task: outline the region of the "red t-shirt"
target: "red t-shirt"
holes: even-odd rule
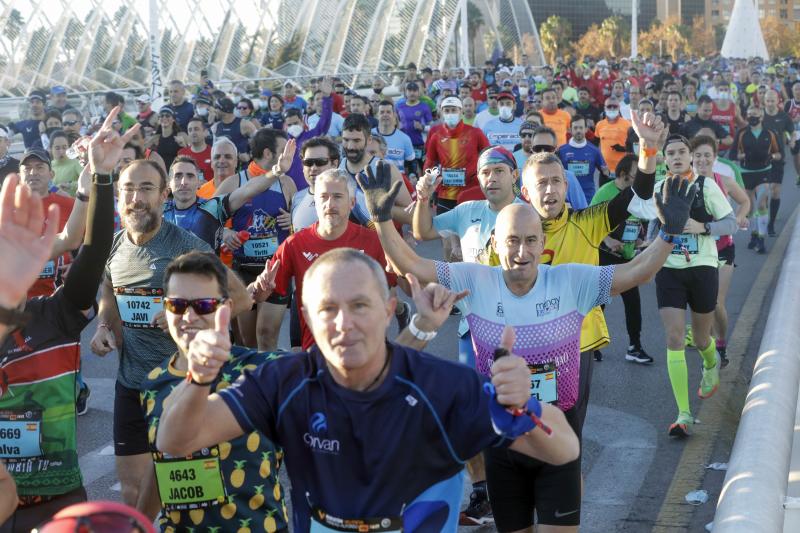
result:
[[[468,187],[478,185],[477,178],[477,163],[479,155],[483,149],[487,148],[490,144],[486,136],[480,129],[467,125],[461,121],[453,130],[445,127],[431,131],[427,145],[427,150],[424,168],[427,169],[441,164],[443,176],[447,170],[463,172],[463,184],[450,186],[443,184],[436,189],[440,198],[451,200],[456,200],[458,193]],[[451,172],[455,176],[458,172]]]
[[[49,296],[55,291],[56,287],[55,283],[59,266],[69,263],[70,259],[69,253],[64,255],[56,259],[48,261],[43,269],[40,273],[39,277],[28,291],[27,298],[32,298],[38,296]],[[74,205],[75,199],[54,193],[51,193],[42,200],[45,213],[49,209],[49,205],[57,204],[60,208],[58,232],[63,231]]]
[[[304,276],[311,264],[321,255],[328,251],[339,248],[353,248],[361,251],[376,260],[385,268],[386,260],[378,235],[374,230],[349,222],[345,234],[334,240],[325,240],[317,234],[318,221],[313,225],[289,236],[278,248],[270,262],[270,265],[279,260],[280,266],[276,276],[275,292],[283,296],[287,295],[291,289],[291,280],[294,278],[296,288],[295,293],[299,310],[302,305],[302,292]],[[302,349],[307,350],[315,343],[311,330],[306,324],[302,312],[299,317],[302,337]],[[391,287],[396,285],[396,275],[387,273],[387,281]]]
[[[191,147],[187,146],[182,148],[178,151],[178,155],[183,155],[188,156],[195,160],[201,173],[201,179],[207,182],[213,180],[214,176],[211,154],[211,146],[207,145],[205,150],[198,152],[194,152]]]

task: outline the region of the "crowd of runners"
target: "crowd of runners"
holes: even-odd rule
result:
[[[103,115],[95,121],[61,85],[30,92],[17,120],[0,127],[0,335],[0,455],[6,468],[0,479],[0,532],[26,532],[87,497],[79,467],[77,417],[86,412],[90,389],[81,377],[81,332],[93,321],[92,353],[120,357],[113,398],[113,443],[122,501],[140,514],[102,505],[51,522],[74,525],[110,516],[132,530],[203,531],[399,531],[429,532],[492,524],[499,531],[577,531],[582,515],[581,437],[591,391],[592,371],[612,339],[603,314],[613,295],[621,295],[628,338],[625,359],[633,364],[665,366],[676,403],[676,418],[657,422],[675,439],[691,437],[690,385],[704,401],[715,395],[728,359],[726,297],[735,268],[734,233],[750,230],[749,254],[765,254],[775,233],[784,174],[797,175],[800,161],[800,63],[752,60],[594,59],[535,67],[523,56],[468,70],[407,67],[391,81],[376,77],[369,89],[352,88],[336,76],[220,90],[210,78],[168,82],[166,103],[155,110],[149,95],[103,94]],[[639,286],[654,280],[661,324],[643,324]],[[426,353],[425,347],[452,314],[461,322],[445,353]],[[697,349],[703,368],[699,384],[687,376],[686,347]],[[667,346],[642,346],[643,328],[664,328]],[[419,257],[416,242],[441,239],[441,258]],[[291,514],[279,473],[284,467],[291,484]],[[467,473],[473,488],[468,501],[460,502]],[[280,331],[289,322],[289,342],[282,346]],[[386,338],[395,321],[399,336]]]

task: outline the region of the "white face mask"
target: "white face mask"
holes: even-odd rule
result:
[[[447,127],[452,128],[456,127],[460,120],[460,114],[454,113],[450,113],[448,114],[443,114],[443,120]]]
[[[207,107],[203,107],[201,108],[196,108],[196,110],[195,110],[197,115],[202,117],[208,115],[208,109]]]
[[[261,109],[265,109],[268,108],[269,104],[270,103],[266,100],[259,100],[259,106]]]
[[[605,112],[606,117],[610,119],[614,119],[618,117],[619,115],[619,111],[615,109],[616,110],[612,110],[606,109]]]
[[[527,96],[528,92],[529,92],[529,88],[525,86],[520,86],[519,88],[519,92],[520,96]]]
[[[508,120],[512,118],[513,118],[513,108],[505,106],[501,106],[500,108],[499,106],[499,115],[502,120]]]
[[[722,100],[728,100],[729,98],[729,93],[728,91],[724,91],[724,92],[721,91],[717,93],[717,99]]]
[[[287,127],[287,132],[290,136],[294,137],[298,137],[302,134],[303,130],[302,126],[297,124],[293,124],[293,125]]]
[[[238,118],[241,118],[241,112],[238,108],[234,110],[234,116]]]
[[[232,100],[235,104],[241,101],[241,96],[236,95],[234,96],[233,96]]]

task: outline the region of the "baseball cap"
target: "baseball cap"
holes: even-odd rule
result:
[[[534,131],[537,129],[537,125],[531,122],[527,121],[523,121],[520,125],[519,131],[520,135],[523,131]]]
[[[54,95],[59,94],[64,94],[68,91],[62,86],[58,85],[52,87],[50,92]]]
[[[410,82],[406,84],[406,90],[410,90],[417,91],[419,90],[419,85],[415,82]]]
[[[36,90],[38,91],[33,91],[29,94],[28,99],[29,100],[38,99],[42,101],[43,103],[46,99],[46,95],[41,91]]]
[[[212,100],[210,96],[205,94],[201,94],[196,97],[194,101],[195,105],[200,104],[212,105]]]
[[[464,108],[461,101],[458,97],[450,96],[445,98],[441,101],[440,106],[442,108],[449,106],[458,107],[459,109]]]
[[[510,69],[509,68],[504,66],[505,67],[501,67],[497,72],[497,73],[501,74],[499,73],[510,75],[512,74]]]
[[[135,100],[139,103],[151,103],[151,99],[149,95],[145,94],[143,94],[138,96]]]
[[[487,88],[486,93],[487,91],[487,96],[497,96],[498,93],[498,89],[496,87],[492,86],[491,86]]]
[[[226,97],[227,98],[221,98],[217,100],[215,107],[221,111],[225,113],[233,113],[234,111],[235,105],[231,99]]]
[[[260,91],[260,96],[268,97],[272,95],[273,94],[271,90],[265,88]]]
[[[175,112],[172,108],[167,106],[162,106],[159,111],[159,115],[164,114],[168,114],[172,116],[175,116]]]
[[[51,163],[50,157],[46,151],[40,148],[32,148],[24,152],[24,153],[20,160],[20,165],[24,165],[25,161],[31,158],[39,159],[39,160],[48,164],[48,167]]]
[[[501,91],[497,96],[497,101],[505,99],[515,101],[515,98],[513,94],[507,91]]]

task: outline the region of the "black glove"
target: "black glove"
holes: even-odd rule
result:
[[[615,144],[611,146],[612,150],[616,151],[617,152],[626,152],[626,150],[624,146],[619,144]]]
[[[682,233],[690,214],[690,210],[697,192],[697,187],[686,180],[676,176],[667,178],[660,192],[655,193],[655,199],[658,212],[658,217],[666,234],[677,235]]]
[[[369,166],[366,169],[366,176],[362,173],[356,174],[356,180],[364,194],[367,207],[374,222],[382,222],[391,221],[392,217],[391,212],[393,206],[396,198],[403,183],[399,181],[393,184],[391,182],[391,164],[381,161],[377,161],[377,177]]]

